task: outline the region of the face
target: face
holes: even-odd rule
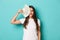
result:
[[[30,8],[30,15],[28,16],[32,17],[34,12],[33,8]]]

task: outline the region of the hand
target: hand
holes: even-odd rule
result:
[[[19,8],[18,13],[23,13],[23,11],[24,10],[20,9]]]

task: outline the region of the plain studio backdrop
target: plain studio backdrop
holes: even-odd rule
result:
[[[14,25],[10,23],[10,22],[12,18],[16,13],[18,10],[18,9],[22,9],[23,8],[25,4],[32,5],[36,8],[37,19],[38,17],[41,21],[41,40],[60,40],[60,30],[59,32],[60,28],[60,0],[0,0],[0,40],[22,40],[23,36],[23,32],[24,34],[23,29],[23,25]],[[21,13],[17,18],[17,20],[21,18],[25,18],[24,17]]]

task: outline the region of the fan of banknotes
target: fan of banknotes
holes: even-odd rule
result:
[[[25,17],[29,16],[30,12],[30,9],[28,5],[25,5],[23,9],[23,13],[22,13],[24,16]]]

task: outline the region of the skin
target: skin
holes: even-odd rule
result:
[[[19,9],[15,16],[12,18],[11,23],[12,24],[20,24],[20,20],[16,20],[17,16],[21,13],[23,13],[23,10]],[[30,8],[30,13],[29,18],[32,18],[34,12],[32,8]],[[40,40],[40,31],[38,31],[38,40]]]

